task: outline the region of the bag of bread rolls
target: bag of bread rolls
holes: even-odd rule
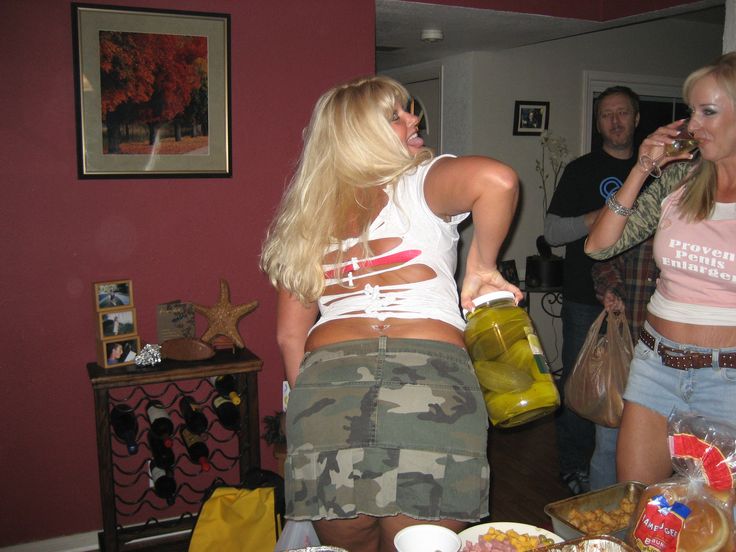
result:
[[[637,549],[648,552],[733,552],[736,548],[736,539],[734,535],[734,507],[736,503],[734,491],[734,471],[736,467],[736,428],[691,414],[676,412],[669,417],[669,444],[675,476],[667,481],[651,485],[643,492],[634,515],[629,541]]]
[[[635,522],[629,540],[632,545],[642,551],[701,552],[732,552],[734,548],[732,508],[734,504],[732,491],[714,491],[706,485],[683,477],[677,477],[665,482],[651,485],[643,492],[633,518]]]

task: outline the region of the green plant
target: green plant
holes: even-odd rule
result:
[[[286,444],[286,436],[283,430],[283,420],[284,412],[276,411],[273,416],[264,416],[263,420],[265,429],[265,432],[262,436],[268,445],[273,445]]]

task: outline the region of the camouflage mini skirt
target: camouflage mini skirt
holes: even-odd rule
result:
[[[287,412],[288,453],[285,466],[287,517],[295,520],[352,518],[358,515],[389,516],[401,513],[422,520],[451,519],[475,521],[488,514],[490,474],[486,448],[488,420],[480,388],[467,353],[454,345],[436,341],[380,338],[350,341],[331,345],[312,351],[305,356],[296,384],[290,395]]]

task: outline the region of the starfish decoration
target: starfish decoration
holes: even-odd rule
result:
[[[218,301],[213,307],[207,307],[197,304],[193,304],[195,311],[205,316],[208,320],[209,325],[207,330],[201,337],[202,341],[211,342],[219,335],[229,337],[236,346],[240,348],[244,348],[244,343],[238,331],[237,326],[240,319],[254,310],[258,305],[258,301],[253,301],[249,303],[241,305],[232,305],[230,298],[230,291],[228,282],[222,278],[220,281],[220,296]]]

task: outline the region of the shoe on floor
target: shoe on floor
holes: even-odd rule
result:
[[[590,491],[590,484],[588,474],[580,471],[570,473],[562,474],[561,478],[570,491],[573,496],[576,496]]]

